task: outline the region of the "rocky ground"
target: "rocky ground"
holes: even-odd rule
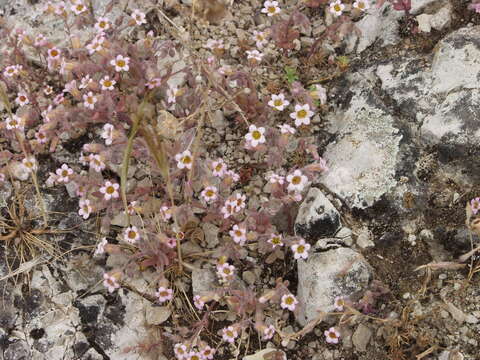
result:
[[[367,359],[480,359],[480,287],[477,275],[471,273],[480,262],[475,256],[459,269],[416,269],[425,264],[452,261],[471,250],[470,234],[465,225],[465,203],[480,194],[480,89],[480,16],[467,9],[468,2],[457,0],[413,0],[412,17],[407,19],[387,6],[372,10],[356,23],[362,34],[357,37],[352,35],[334,51],[349,58],[349,66],[322,83],[328,90],[328,108],[313,121],[320,152],[331,168],[310,190],[294,216],[296,232],[316,244],[308,261],[296,263],[286,261],[275,267],[259,262],[257,267],[243,270],[242,281],[258,288],[272,284],[280,276],[289,279],[304,306],[296,319],[292,316],[286,320],[285,332],[295,332],[317,317],[317,310],[332,311],[335,297],[346,293],[363,298],[368,315],[332,316],[299,340],[282,345],[276,337],[268,345],[285,351],[288,359],[344,360]],[[9,252],[2,247],[0,265],[0,359],[171,359],[171,349],[162,348],[163,334],[186,318],[195,320],[195,312],[177,313],[168,306],[154,306],[144,294],[150,287],[152,275],[147,270],[127,288],[111,294],[106,292],[101,282],[104,270],[117,266],[123,260],[112,255],[105,258],[93,258],[92,253],[96,228],[95,219],[85,222],[77,213],[78,202],[62,188],[44,188],[45,198],[56,225],[54,233],[44,235],[64,252],[60,260],[40,255],[24,265],[22,276],[13,276],[4,259]],[[254,29],[265,29],[271,20],[259,14],[259,1],[233,2],[231,12],[235,15],[222,26],[195,24],[190,30],[200,53],[207,38],[224,39],[229,64],[234,66],[242,43]],[[306,50],[327,21],[311,10],[312,32],[303,34],[298,45],[298,56],[257,69],[259,85],[265,95],[270,94],[269,87],[282,86],[285,65],[296,67],[303,83],[333,74],[327,65],[306,63]],[[228,158],[230,162],[248,165],[252,159],[238,156],[228,143],[243,136],[219,113],[214,127],[204,129],[210,150]],[[35,14],[35,4],[19,1],[0,1],[0,10],[28,28],[43,27],[53,35],[58,24],[44,23]],[[199,295],[215,284],[213,269],[206,268],[175,285]],[[45,161],[44,172],[49,168],[48,161],[77,162],[80,147],[74,141]],[[188,26],[189,3],[169,5],[167,13],[179,26]],[[341,342],[337,345],[327,345],[322,332],[340,321]],[[0,189],[0,209],[12,205],[18,190],[6,185]],[[218,241],[218,227],[204,226],[205,246],[212,249]],[[259,350],[259,342],[253,339],[248,352],[239,356],[254,354]],[[271,43],[265,52],[273,59],[277,51]],[[278,214],[278,225],[286,224],[285,214]],[[28,198],[17,207],[33,207]],[[251,179],[253,186],[262,173],[254,173]],[[421,31],[412,33],[408,26],[419,27]],[[117,218],[112,225],[122,225],[122,218]],[[230,358],[220,352],[216,358]],[[183,306],[179,298],[174,306]]]

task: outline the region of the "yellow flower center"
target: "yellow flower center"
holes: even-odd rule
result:
[[[267,7],[269,8],[267,9],[269,13],[275,13],[276,11],[276,7],[272,6],[269,6],[271,7]]]
[[[16,125],[17,127],[18,123],[16,120],[11,120],[10,122],[11,126],[15,127]]]
[[[238,237],[242,236],[242,232],[239,230],[235,230],[235,235]]]
[[[294,176],[292,179],[292,184],[296,185],[300,184],[301,180],[301,177],[299,176]]]
[[[11,74],[15,72],[15,69],[11,68],[10,68],[6,71]]]
[[[62,172],[62,176],[64,177],[68,176],[68,171],[67,170],[63,170]]]
[[[206,194],[207,197],[211,197],[214,196],[215,192],[214,194],[214,191],[209,189],[210,190],[207,190],[205,194]]]
[[[19,99],[21,102],[25,102],[27,100],[25,96],[24,97],[23,95],[19,97]]]
[[[93,104],[93,97],[87,97],[87,101],[89,104]]]
[[[193,161],[192,160],[190,156],[185,156],[182,158],[182,162],[185,164],[189,164]]]
[[[112,82],[109,80],[105,80],[104,82],[104,86],[106,87],[110,87],[112,86]]]
[[[215,170],[218,172],[222,170],[223,166],[222,164],[218,164],[217,166],[216,164]]]
[[[337,12],[340,12],[342,10],[340,5],[339,4],[335,4],[334,6],[334,10]]]
[[[104,21],[102,21],[99,23],[99,27],[101,28],[105,28],[107,25],[108,24]]]
[[[273,237],[271,240],[272,243],[275,244],[280,244],[281,242],[280,237],[276,236],[277,237]]]
[[[274,106],[281,106],[283,103],[284,102],[280,99],[276,99],[274,102]]]
[[[116,191],[115,190],[113,186],[108,186],[106,189],[106,193],[111,194],[112,194]]]
[[[299,245],[297,248],[297,253],[303,253],[305,251],[305,247],[303,245]]]
[[[59,54],[57,50],[51,50],[50,54],[52,58],[53,57],[59,56],[57,55]]]
[[[84,11],[84,7],[83,4],[79,4],[76,6],[76,10],[80,12]]]
[[[252,132],[252,136],[255,140],[259,140],[261,137],[261,133],[257,130],[256,130]]]
[[[162,291],[160,292],[160,296],[164,297],[169,296],[169,293],[168,292],[164,290],[165,291]]]
[[[303,118],[307,116],[307,111],[303,109],[297,112],[297,117]]]
[[[132,239],[136,237],[136,232],[132,230],[131,229],[128,233],[128,238]]]
[[[234,337],[234,335],[232,331],[228,330],[227,329],[226,334],[228,337]]]
[[[224,274],[229,275],[231,274],[230,268],[227,267],[223,269]]]
[[[365,7],[365,3],[363,2],[359,2],[358,5],[359,10],[360,9],[364,9]]]
[[[337,337],[335,332],[329,332],[328,336],[333,339],[336,339]]]
[[[292,297],[288,297],[285,299],[285,303],[288,305],[292,305],[294,302],[293,298]]]
[[[117,60],[117,65],[118,67],[122,67],[123,68],[126,64],[127,63],[123,60]]]

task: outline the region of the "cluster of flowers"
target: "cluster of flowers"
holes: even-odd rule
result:
[[[281,11],[278,1],[274,1],[266,0],[263,5],[264,6],[261,10],[261,12],[266,14],[271,17],[280,13]],[[329,10],[333,15],[338,16],[342,15],[342,14],[345,9],[345,4],[343,4],[341,0],[335,0],[329,4]],[[370,0],[355,0],[351,7],[358,10],[365,11],[370,8]]]
[[[111,177],[103,178],[107,166],[116,165],[112,155],[124,144],[127,120],[118,118],[118,114],[133,111],[129,106],[145,96],[145,91],[162,91],[165,107],[173,112],[178,98],[184,95],[186,89],[171,86],[152,69],[144,73],[134,70],[140,60],[134,52],[116,43],[113,34],[118,26],[114,20],[101,15],[93,24],[96,33],[82,46],[82,59],[88,58],[91,62],[85,68],[68,49],[55,46],[42,34],[37,35],[33,44],[45,60],[50,76],[62,75],[56,80],[65,82],[56,95],[53,87],[45,83],[40,97],[31,87],[19,88],[15,77],[28,78],[27,70],[19,63],[6,66],[1,74],[12,81],[17,112],[5,119],[5,127],[9,135],[20,133],[23,138],[25,129],[31,127],[36,118],[23,111],[34,107],[41,123],[35,134],[36,144],[59,143],[61,133],[70,129],[59,125],[70,120],[64,114],[70,112],[87,118],[86,123],[102,125],[100,135],[105,144],[85,144],[78,162],[89,170],[79,170],[72,164],[64,163],[48,176],[46,183],[72,186],[79,200],[78,214],[86,221],[94,211],[109,219],[122,207],[120,200],[120,184]],[[248,248],[250,226],[247,210],[247,195],[234,186],[240,179],[240,175],[228,167],[224,159],[207,160],[208,172],[197,195],[207,210],[217,215],[237,249]],[[247,149],[255,149],[271,140],[270,135],[273,131],[287,138],[296,134],[298,129],[310,125],[315,109],[305,101],[298,100],[289,116],[293,124],[249,126],[245,139]],[[312,173],[303,169],[292,169],[286,174],[275,172],[269,174],[266,180],[280,190],[278,198],[300,201]],[[197,155],[183,143],[172,141],[171,148],[175,150],[171,164],[172,181],[181,186],[198,162]],[[269,227],[262,236],[271,249],[289,248],[296,260],[307,259],[310,246],[304,239],[292,240]],[[147,218],[144,223],[127,224],[121,237],[128,247],[140,251],[152,235],[154,228]],[[76,0],[69,5],[64,2],[47,2],[43,11],[66,19],[71,13],[79,17],[86,16],[90,10],[84,1]],[[160,230],[169,234],[161,244],[172,250],[180,243],[170,235],[177,221],[176,217],[181,204],[161,205],[159,212],[164,223]],[[175,353],[179,360],[212,359],[215,351],[206,345],[192,348],[186,344],[176,344]],[[238,259],[227,259],[216,264],[217,275],[221,283],[230,284],[237,274]],[[254,31],[253,38],[258,50],[247,51],[247,58],[258,64],[264,55],[259,51],[267,45],[268,31]],[[271,302],[291,312],[296,310],[299,302],[294,295],[284,290]],[[110,294],[121,287],[123,272],[116,269],[104,274],[103,284]],[[162,278],[155,293],[158,303],[166,303],[173,299],[174,291]],[[279,114],[291,105],[283,93],[271,95],[268,106]],[[233,343],[238,336],[240,325],[234,324],[223,329],[221,335],[225,342]],[[131,13],[129,26],[139,26],[146,23],[146,15],[135,8]],[[26,172],[36,172],[39,167],[34,156],[24,156],[21,163]],[[138,213],[140,199],[129,193],[129,202],[125,214],[132,215]],[[109,244],[106,237],[101,237],[93,255],[100,256],[109,251],[113,244]],[[224,49],[223,41],[212,40],[205,45],[219,57]],[[264,340],[272,338],[276,331],[273,325],[260,325],[259,329]],[[270,16],[280,13],[277,1],[266,2],[263,12]],[[209,298],[194,296],[194,306],[202,311]],[[314,90],[322,104],[327,100],[325,91],[319,84]],[[140,82],[140,90],[134,89],[126,96],[124,88]],[[232,73],[220,67],[217,72],[227,77]],[[262,297],[257,301],[262,304],[270,300]],[[4,181],[5,175],[0,171],[0,180]],[[72,44],[80,40],[72,36]],[[150,32],[147,37],[154,38]]]

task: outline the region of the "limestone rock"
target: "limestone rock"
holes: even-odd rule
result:
[[[298,299],[301,304],[297,319],[300,324],[304,325],[318,316],[318,310],[325,312],[334,311],[334,301],[337,296],[342,296],[347,297],[365,288],[369,283],[372,277],[372,270],[370,266],[362,256],[362,255],[349,248],[341,247],[322,252],[316,253],[313,250],[306,261],[298,261],[298,286],[297,293]]]

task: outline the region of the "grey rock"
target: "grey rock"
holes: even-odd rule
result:
[[[361,249],[366,249],[366,248],[375,246],[374,242],[372,240],[372,234],[367,230],[365,230],[360,233],[357,238],[356,243]]]
[[[322,252],[315,252],[315,246],[313,250],[306,261],[298,260],[298,286],[297,293],[298,299],[301,304],[297,319],[300,324],[304,325],[310,321],[318,317],[318,311],[330,312],[334,310],[334,301],[337,296],[343,296],[348,297],[357,292],[365,288],[369,283],[372,276],[372,270],[370,266],[362,256],[362,255],[349,248],[341,247]]]
[[[298,213],[295,223],[295,233],[309,240],[316,240],[323,237],[335,235],[334,234],[341,228],[340,215],[334,206],[318,188],[311,188],[300,207]]]
[[[147,324],[154,325],[159,325],[163,323],[170,317],[172,312],[170,308],[167,306],[147,306],[145,310],[145,316],[147,323]]]
[[[204,233],[205,237],[205,239],[208,248],[215,248],[219,243],[218,235],[219,233],[219,227],[211,223],[202,223],[202,229]]]
[[[202,296],[210,292],[215,290],[217,286],[217,278],[214,270],[209,268],[204,268],[192,272],[192,287],[193,295],[197,295]]]
[[[356,350],[361,352],[365,352],[368,344],[369,343],[373,333],[371,329],[362,323],[357,327],[357,328],[353,334],[352,339],[353,345],[355,346]]]
[[[397,167],[400,160],[400,142],[403,136],[394,124],[395,119],[385,111],[380,100],[376,98],[372,91],[370,83],[366,76],[355,74],[349,77],[351,82],[356,84],[357,91],[353,96],[347,109],[338,111],[329,117],[330,127],[329,131],[337,134],[337,140],[328,145],[323,155],[328,164],[335,164],[320,180],[329,190],[334,192],[340,197],[351,207],[363,209],[372,205],[397,185],[395,177]]]
[[[24,341],[20,340],[17,340],[8,346],[3,355],[4,359],[5,360],[25,360],[29,358],[30,357],[30,353],[28,344]]]

